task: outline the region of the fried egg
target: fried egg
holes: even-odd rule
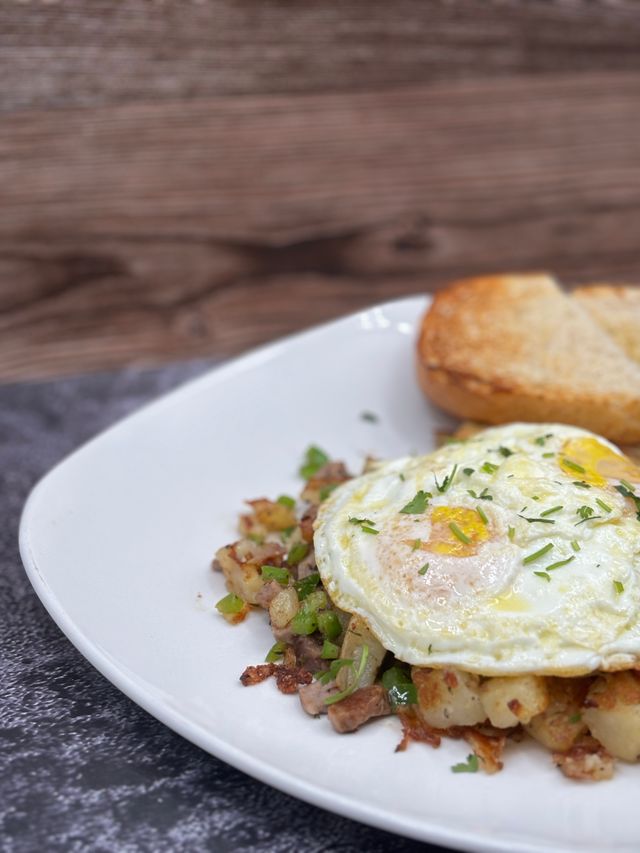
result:
[[[640,497],[640,470],[610,442],[585,430],[557,424],[513,424],[485,431],[464,442],[454,442],[424,457],[407,457],[379,464],[373,471],[342,484],[320,507],[314,534],[316,561],[325,588],[337,607],[363,618],[380,642],[399,659],[416,666],[453,667],[484,675],[537,674],[574,676],[598,670],[626,669],[640,664]]]

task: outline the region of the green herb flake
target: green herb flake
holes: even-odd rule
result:
[[[379,417],[374,413],[370,411],[363,411],[360,415],[360,419],[367,422],[374,424],[379,422]]]
[[[546,580],[546,581],[550,583],[551,577],[546,571],[534,571],[534,575]]]
[[[553,549],[554,546],[553,543],[548,543],[537,551],[527,556],[523,560],[523,565],[526,565],[538,559],[546,554]]]
[[[567,468],[578,473],[582,473],[582,474],[586,473],[586,469],[582,466],[572,460],[565,457],[562,461],[562,464]]]
[[[542,458],[553,458],[555,455],[555,453],[553,452],[546,452],[542,454]]]
[[[432,496],[430,493],[423,490],[419,490],[413,499],[406,504],[399,512],[406,514],[421,514],[425,512],[427,508],[429,500]]]
[[[333,484],[328,484],[320,489],[319,496],[321,502],[325,501],[333,492],[339,484],[335,483],[331,483]]]
[[[328,670],[321,671],[315,674],[316,679],[325,685],[336,678],[339,671],[346,666],[353,666],[353,659],[335,659],[330,665]]]
[[[478,772],[479,766],[479,762],[478,757],[474,754],[469,754],[466,762],[462,762],[454,765],[451,768],[452,772],[457,773],[474,773]]]
[[[434,473],[434,479],[436,488],[439,493],[445,493],[453,483],[456,474],[458,469],[457,463],[453,468],[451,472],[444,477],[442,483],[439,483],[437,478]]]
[[[515,529],[513,526],[509,526],[508,529],[508,536],[509,540],[513,542],[514,541],[515,533]]]
[[[278,497],[276,502],[288,508],[294,508],[296,503],[295,499],[289,495],[283,494]]]
[[[547,439],[551,438],[554,435],[550,433],[545,435],[537,437],[535,440],[535,443],[540,446],[544,446]]]
[[[309,552],[310,547],[308,543],[304,542],[298,542],[293,545],[287,554],[286,561],[289,566],[293,566],[297,565],[306,557]]]
[[[540,517],[546,517],[550,515],[554,514],[560,511],[564,508],[563,505],[559,505],[551,508],[545,511],[540,513]]]
[[[410,550],[415,551],[421,548],[422,544],[423,544],[421,539],[416,539],[412,544],[412,549]]]
[[[404,482],[406,478],[405,477],[405,476],[402,472],[398,474],[400,480]]]
[[[240,597],[234,593],[230,593],[225,596],[216,603],[216,608],[221,614],[226,615],[241,613],[245,605],[245,601]]]
[[[328,455],[322,450],[316,446],[311,445],[307,450],[305,454],[303,463],[299,469],[299,473],[302,478],[306,480],[310,479],[325,465],[330,461]]]
[[[621,595],[624,591],[624,586],[622,582],[614,579],[613,584],[616,594]]]
[[[417,704],[417,693],[416,688],[411,679],[409,673],[400,667],[394,666],[384,672],[382,679],[383,686],[387,691],[390,704],[393,710],[400,706]]]
[[[576,552],[579,552],[581,549],[579,542],[576,540],[572,540],[571,545],[572,549]]]
[[[488,519],[485,513],[482,508],[479,506],[475,509],[478,514],[484,525],[488,525]]]
[[[473,490],[467,490],[468,494],[475,499],[485,500],[492,501],[494,497],[488,493],[487,487],[485,487],[479,495]]]
[[[615,487],[617,491],[625,497],[630,499],[634,502],[636,511],[636,517],[640,522],[640,496],[636,495],[633,486],[625,480],[621,480],[619,485]]]
[[[282,530],[280,533],[280,538],[282,542],[286,542],[294,532],[297,526],[292,526]]]
[[[586,505],[582,505],[576,510],[576,514],[580,516],[581,519],[586,520],[594,515],[594,509]]]
[[[513,451],[506,447],[501,446],[498,448],[498,452],[504,457],[507,458],[514,454],[514,451]]]
[[[429,568],[429,562],[427,562],[418,570],[418,574],[424,576],[427,572]]]
[[[273,580],[282,585],[288,585],[290,578],[290,573],[286,568],[267,565],[263,565],[261,568],[261,575],[263,579],[268,581]]]
[[[546,567],[547,572],[554,570],[563,566],[575,560],[575,555],[571,555],[571,556],[563,560],[558,561]]]
[[[474,472],[475,469],[469,467],[465,467],[463,470],[463,473],[467,476],[471,476]]]
[[[341,691],[328,697],[324,701],[324,705],[330,705],[340,701],[353,693],[357,687],[365,669],[369,653],[369,646],[365,644],[361,647],[361,654],[358,666],[354,673],[354,677],[351,683],[348,687]]]
[[[582,720],[582,714],[578,712],[569,716],[568,721],[569,723],[574,725],[580,723]]]
[[[480,469],[483,472],[491,475],[498,471],[500,466],[493,463],[486,461],[488,462],[484,462]]]
[[[600,508],[604,511],[608,513],[612,512],[612,507],[611,507],[599,498],[596,498],[596,502]]]
[[[340,653],[340,648],[338,646],[327,639],[325,639],[322,648],[321,652],[320,657],[325,660],[334,660],[338,658]]]
[[[451,531],[455,537],[465,544],[471,544],[471,538],[464,533],[455,522],[450,522],[448,526]]]
[[[576,486],[581,488],[590,489],[591,487],[592,486],[584,481],[573,481],[572,484]]]
[[[265,661],[271,663],[275,663],[282,658],[286,649],[286,644],[281,641],[277,641],[271,648],[265,657]]]

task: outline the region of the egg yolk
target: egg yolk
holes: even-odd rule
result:
[[[480,544],[489,538],[489,530],[487,525],[476,510],[463,507],[437,506],[433,509],[430,516],[431,526],[431,532],[425,549],[436,553],[460,556],[469,556],[476,553]]]
[[[578,480],[582,480],[594,486],[601,486],[606,485],[607,481],[624,479],[635,482],[640,482],[640,469],[626,457],[601,444],[597,439],[589,437],[582,437],[574,439],[570,439],[563,444],[559,465],[563,472]]]

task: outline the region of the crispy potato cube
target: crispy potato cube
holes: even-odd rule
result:
[[[281,531],[296,526],[297,522],[294,508],[286,506],[276,501],[273,501],[264,498],[248,501],[247,502],[251,507],[259,524],[269,531]]]
[[[288,587],[282,589],[272,600],[269,605],[269,615],[272,626],[278,628],[284,628],[298,612],[299,606],[298,596],[294,587]]]
[[[640,674],[633,671],[624,671],[599,676],[594,682],[586,697],[583,717],[592,735],[613,756],[629,761],[637,761],[640,757]]]
[[[246,601],[252,604],[258,604],[257,595],[264,583],[260,571],[259,566],[251,562],[242,562],[238,560],[233,546],[227,546],[218,550],[215,556],[224,574],[229,591],[234,592]]]
[[[480,687],[481,700],[485,711],[492,725],[498,728],[508,728],[529,722],[531,718],[544,711],[548,704],[549,699],[544,678],[540,676],[529,675],[510,677],[496,677],[487,679]]]
[[[420,717],[429,725],[439,729],[446,729],[453,726],[471,726],[485,721],[487,716],[481,702],[479,676],[452,669],[441,670],[413,667],[411,673],[413,681],[417,689],[418,706]]]
[[[526,731],[536,740],[551,751],[563,753],[571,749],[579,738],[588,730],[582,712],[582,705],[592,680],[588,678],[564,678],[548,677],[546,681],[549,703],[544,711],[531,719],[525,726]]]

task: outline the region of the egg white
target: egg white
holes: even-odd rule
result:
[[[633,502],[615,490],[621,479],[637,487],[640,473],[613,444],[584,430],[556,424],[514,424],[485,431],[464,442],[452,443],[424,457],[408,457],[380,464],[374,471],[343,484],[320,506],[314,537],[317,564],[325,588],[338,607],[363,617],[384,647],[409,664],[436,667],[450,666],[485,675],[534,673],[564,675],[629,668],[640,663],[640,525]],[[401,512],[421,490],[432,494],[423,512]],[[553,547],[540,556],[524,562],[550,543]],[[579,512],[586,505],[593,513],[585,520]],[[444,481],[455,471],[450,485],[443,489]],[[547,571],[548,566],[567,560],[565,564]]]

